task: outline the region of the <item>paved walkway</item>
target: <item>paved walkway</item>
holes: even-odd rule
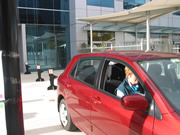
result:
[[[34,81],[38,78],[37,73],[38,72],[33,72],[29,75],[27,75],[21,74],[22,90],[23,105],[24,121],[25,135],[85,135],[84,133],[78,130],[79,131],[73,132],[65,131],[61,126],[59,120],[59,115],[57,111],[57,103],[56,96],[57,98],[56,92],[57,94],[56,90],[49,90],[48,92],[47,87],[51,85],[50,84],[48,72],[43,72],[41,77],[45,79],[46,80],[42,82],[38,82]],[[58,76],[64,71],[60,70],[56,70],[55,72],[54,70],[54,75]],[[54,84],[57,85],[57,79],[55,79]]]

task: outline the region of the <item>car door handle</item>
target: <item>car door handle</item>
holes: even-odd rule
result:
[[[101,104],[102,103],[100,99],[100,97],[92,97],[92,100],[94,104]]]

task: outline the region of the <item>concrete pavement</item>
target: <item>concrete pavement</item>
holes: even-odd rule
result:
[[[38,82],[34,81],[38,78],[37,73],[38,72],[33,72],[29,75],[21,74],[22,93],[23,103],[24,124],[25,131],[25,135],[85,135],[84,133],[79,130],[74,132],[65,131],[61,126],[59,120],[59,115],[57,111],[57,103],[56,96],[57,98],[56,92],[57,94],[56,90],[49,90],[48,92],[47,87],[51,86],[50,85],[49,76],[47,71],[42,73],[42,77],[46,80],[42,82]],[[53,75],[59,76],[63,71],[61,70],[55,70]],[[57,85],[57,79],[55,79],[54,84]]]

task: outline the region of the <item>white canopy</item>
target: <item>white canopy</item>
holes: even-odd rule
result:
[[[180,0],[154,0],[152,1],[147,3],[141,6],[128,10],[121,12],[115,13],[92,17],[80,18],[77,20],[93,23],[107,23],[120,24],[118,23],[125,24],[138,24],[146,22],[147,18],[147,14],[148,15],[150,20],[166,15],[170,13],[175,12],[180,10]]]
[[[180,0],[154,0],[152,1],[147,3],[141,6],[128,10],[121,12],[110,14],[99,16],[92,17],[80,18],[77,20],[88,22],[90,23],[91,43],[91,49],[92,47],[92,24],[100,23],[119,24],[128,24],[135,25],[140,24],[146,22],[146,34],[147,46],[147,50],[149,50],[150,46],[150,21],[159,17],[175,12],[180,10]]]

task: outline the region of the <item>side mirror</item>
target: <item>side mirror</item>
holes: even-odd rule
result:
[[[148,106],[148,102],[144,96],[138,95],[127,95],[129,96],[124,96],[121,101],[121,106],[125,109],[133,111],[140,111],[145,110],[147,109],[149,105]]]

